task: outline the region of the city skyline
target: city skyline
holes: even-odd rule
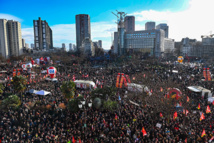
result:
[[[34,43],[33,26],[33,20],[40,17],[48,22],[53,32],[53,47],[61,47],[62,42],[67,45],[70,43],[76,43],[75,19],[75,15],[80,14],[88,14],[91,19],[91,37],[93,41],[102,40],[104,49],[109,49],[111,45],[111,39],[112,33],[117,31],[116,19],[112,13],[111,15],[111,11],[115,11],[116,8],[119,11],[123,11],[131,15],[135,16],[135,30],[145,30],[145,23],[149,21],[154,21],[157,25],[161,23],[166,23],[169,27],[169,37],[175,39],[175,41],[179,41],[183,38],[188,37],[194,39],[200,40],[201,35],[209,35],[210,31],[214,30],[214,21],[208,16],[212,9],[212,4],[214,4],[213,0],[206,0],[202,1],[198,0],[191,0],[187,1],[183,0],[171,1],[162,1],[156,0],[144,2],[137,0],[135,2],[125,1],[121,1],[113,2],[113,7],[110,1],[102,3],[106,6],[98,6],[97,2],[92,2],[87,5],[88,2],[86,0],[84,5],[79,2],[75,2],[69,9],[68,5],[72,3],[68,1],[63,1],[60,3],[54,0],[53,3],[47,6],[48,2],[44,3],[47,7],[47,9],[43,11],[34,11],[34,10],[38,4],[32,5],[33,1],[32,1],[31,5],[26,1],[19,2],[20,5],[24,6],[30,5],[26,9],[21,10],[20,7],[18,9],[16,1],[8,1],[4,0],[0,2],[1,7],[0,14],[0,18],[11,20],[11,19],[16,20],[20,22],[22,27],[22,37],[28,44]],[[78,10],[78,4],[82,7]],[[22,12],[25,10],[31,10],[28,12]],[[11,8],[6,8],[11,4]],[[85,8],[86,6],[90,6],[90,8]],[[57,8],[61,6],[62,7],[57,10]],[[94,11],[90,9],[97,9]],[[52,7],[57,6],[56,8]]]

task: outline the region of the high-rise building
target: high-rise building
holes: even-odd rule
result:
[[[66,47],[65,43],[62,43],[62,48],[66,48]]]
[[[25,48],[28,49],[29,48],[29,44],[25,43]]]
[[[25,48],[25,39],[22,39],[22,48]]]
[[[8,58],[9,54],[8,51],[9,47],[8,43],[8,39],[7,28],[8,30],[7,25],[7,20],[5,19],[0,19],[0,55],[4,57],[4,58]]]
[[[72,43],[69,43],[69,51],[72,51],[73,50]]]
[[[73,50],[76,51],[77,51],[76,45],[74,43],[73,45]]]
[[[31,43],[31,49],[34,49],[34,44]]]
[[[80,48],[82,45],[83,40],[87,38],[91,39],[91,30],[90,19],[89,15],[85,14],[78,14],[80,15],[76,15],[76,42],[77,50],[80,49]]]
[[[7,22],[8,28],[8,34],[9,40],[8,38],[9,48],[9,56],[18,56],[22,54],[23,53],[22,42],[21,28],[21,24],[17,21],[12,20],[8,20]]]
[[[146,22],[145,26],[145,30],[154,30],[155,28],[155,22]]]
[[[98,40],[98,44],[101,49],[102,47],[102,40]]]
[[[165,38],[168,38],[168,30],[169,28],[167,24],[163,23],[162,23],[158,25],[157,24],[156,29],[160,29],[164,30],[165,34]]]
[[[134,32],[135,30],[135,17],[133,16],[126,16],[125,19],[125,28],[126,32]]]
[[[43,22],[39,16],[39,20],[33,20],[34,28],[34,41],[35,49],[40,50],[48,50],[53,48],[52,31],[47,22],[46,21],[45,19]]]

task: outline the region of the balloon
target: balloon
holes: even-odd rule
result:
[[[29,64],[26,64],[26,68],[32,68],[32,64],[31,63],[27,63]]]
[[[181,56],[178,57],[178,62],[181,63],[183,62],[184,58]]]
[[[47,70],[47,74],[50,75],[51,78],[54,78],[56,74],[57,71],[55,67],[49,67]]]
[[[22,66],[23,70],[26,70],[26,64],[23,64]]]

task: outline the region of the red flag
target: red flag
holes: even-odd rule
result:
[[[81,143],[81,139],[79,139],[79,143]]]
[[[115,114],[115,120],[119,119],[118,118],[117,114]]]
[[[212,103],[214,106],[214,99]]]
[[[74,135],[72,138],[72,143],[75,143],[77,141],[74,139]]]
[[[160,111],[160,116],[162,119],[163,115]]]
[[[200,121],[205,119],[205,117],[203,113],[202,112],[200,119]]]
[[[185,143],[187,143],[187,137],[185,140]]]
[[[179,106],[182,107],[182,103],[180,102],[179,101]]]
[[[143,126],[142,130],[143,136],[146,136],[147,134]]]
[[[187,117],[187,114],[190,112],[187,110],[183,109],[183,115],[184,113]]]
[[[104,125],[106,123],[104,118],[103,121]]]
[[[177,117],[177,112],[178,111],[174,112],[173,117],[174,121]]]
[[[200,109],[200,104],[199,102],[197,109]]]
[[[204,128],[201,135],[201,137],[204,137],[206,135],[205,130]]]
[[[189,100],[190,100],[188,96],[187,97],[187,102],[189,102]]]
[[[161,86],[160,91],[161,92],[163,92],[163,88]]]
[[[211,111],[209,105],[208,105],[206,109],[206,113],[209,114],[207,113],[211,113]]]
[[[153,93],[152,89],[151,88],[151,93]]]

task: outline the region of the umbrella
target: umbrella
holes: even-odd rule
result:
[[[39,91],[34,94],[41,95],[45,95],[43,96],[50,94],[50,92],[42,90]]]

